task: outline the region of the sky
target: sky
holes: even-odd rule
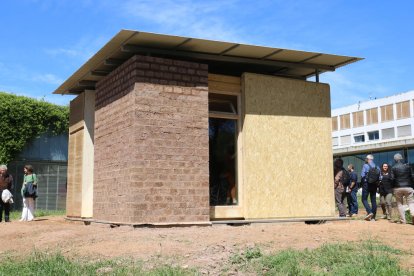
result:
[[[67,106],[72,96],[51,95],[53,91],[69,77],[121,29],[126,29],[234,42],[340,55],[362,57],[364,60],[321,75],[319,80],[330,84],[332,109],[375,98],[379,98],[414,90],[414,76],[411,66],[414,62],[414,23],[412,16],[414,9],[414,1],[302,0],[291,1],[281,0],[214,0],[210,1],[170,0],[36,0],[0,0],[0,91],[28,96]]]

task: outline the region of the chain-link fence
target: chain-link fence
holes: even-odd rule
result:
[[[38,178],[38,197],[36,200],[36,208],[47,210],[62,210],[66,209],[67,178],[67,162],[45,161],[12,161],[8,166],[8,172],[14,177],[14,185],[13,192],[14,198],[13,210],[22,210],[22,201],[21,190],[24,176],[23,169],[26,164],[33,165],[34,171]]]

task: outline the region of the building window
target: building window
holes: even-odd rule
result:
[[[335,117],[332,117],[332,129],[333,131],[337,131],[338,129],[338,119],[335,115]]]
[[[338,137],[334,137],[333,136],[332,141],[333,146],[338,146]]]
[[[345,129],[349,129],[350,127],[350,114],[345,114],[340,116],[340,128],[341,130]]]
[[[386,139],[390,139],[395,138],[395,132],[394,128],[388,128],[386,129],[382,129],[382,139],[384,140]]]
[[[375,124],[378,123],[378,110],[377,108],[374,108],[366,110],[366,119],[367,125]]]
[[[390,121],[394,120],[393,111],[393,104],[391,104],[389,105],[381,106],[381,122]]]
[[[397,127],[397,131],[398,137],[412,136],[411,135],[411,125],[407,125],[405,126],[401,126]]]
[[[354,112],[353,115],[353,127],[359,127],[364,125],[363,112],[364,111],[360,111],[358,112]]]
[[[354,135],[354,142],[357,143],[365,142],[365,135],[363,134],[356,134],[358,135]]]
[[[397,118],[398,119],[409,118],[410,116],[410,101],[404,101],[406,102],[401,102],[396,104]]]
[[[349,135],[345,135],[347,136],[341,136],[340,139],[341,145],[347,145],[351,144],[351,136]]]
[[[214,206],[233,205],[237,204],[237,189],[238,185],[237,176],[237,141],[239,133],[239,119],[238,104],[239,100],[237,96],[221,94],[209,93],[209,171],[210,179],[209,183],[210,187],[210,206]]]
[[[370,131],[372,132],[368,132],[368,137],[369,141],[378,140],[379,140],[379,131]]]
[[[209,108],[209,114],[218,114],[216,115],[223,114],[228,114],[237,115],[237,96],[218,94],[210,93],[209,96],[209,102],[208,100]]]

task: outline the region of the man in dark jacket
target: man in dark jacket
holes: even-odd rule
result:
[[[346,211],[345,204],[347,196],[345,192],[345,186],[343,182],[343,175],[344,171],[343,164],[343,160],[339,158],[334,161],[334,183],[335,201],[337,205],[339,212],[339,216],[341,217],[345,217],[346,215]]]
[[[5,218],[5,222],[9,222],[10,221],[9,217],[10,213],[10,203],[5,203],[1,198],[1,196],[4,190],[7,189],[11,192],[13,185],[13,179],[11,175],[7,172],[7,166],[5,165],[0,165],[0,223],[2,220],[3,210],[4,208]]]
[[[348,198],[347,197],[349,212],[349,216],[352,217],[357,215],[358,213],[358,204],[357,197],[358,185],[357,183],[358,177],[354,170],[354,166],[353,164],[349,164],[347,168],[350,175],[350,180]]]
[[[407,164],[402,163],[403,158],[401,154],[398,153],[394,155],[395,164],[392,168],[391,173],[392,171],[392,176],[394,180],[394,194],[396,198],[399,213],[400,213],[401,222],[405,224],[406,223],[405,212],[403,204],[403,198],[405,197],[410,210],[410,213],[413,218],[413,224],[414,222],[414,197],[413,180],[414,176],[411,167]]]

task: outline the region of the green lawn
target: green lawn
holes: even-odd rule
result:
[[[16,258],[15,256],[3,254],[0,263],[0,275],[14,275],[18,276],[31,275],[86,275],[167,275],[173,276],[178,275],[197,275],[196,271],[192,269],[184,269],[176,267],[161,265],[152,269],[144,270],[142,267],[142,262],[137,261],[133,261],[129,259],[118,259],[98,261],[93,261],[82,259],[75,259],[67,258],[57,252],[53,254],[36,252],[25,258]]]
[[[296,250],[292,249],[285,250],[266,255],[262,253],[259,248],[249,249],[232,257],[233,269],[240,270],[247,274],[252,273],[256,275],[414,275],[414,272],[402,269],[399,263],[399,258],[407,253],[392,248],[375,241],[369,240],[356,243],[339,243],[327,244],[315,249]]]
[[[222,275],[350,275],[414,275],[414,272],[403,269],[398,262],[411,253],[401,251],[372,240],[349,243],[337,243],[325,244],[318,248],[301,250],[289,249],[268,254],[264,254],[259,247],[249,248],[244,251],[232,255],[228,261],[222,267]],[[184,268],[177,266],[154,264],[155,267],[144,268],[142,261],[129,259],[90,260],[83,258],[69,258],[57,253],[36,252],[24,258],[15,256],[11,253],[3,253],[0,258],[0,275],[139,275],[202,275],[196,268]]]

